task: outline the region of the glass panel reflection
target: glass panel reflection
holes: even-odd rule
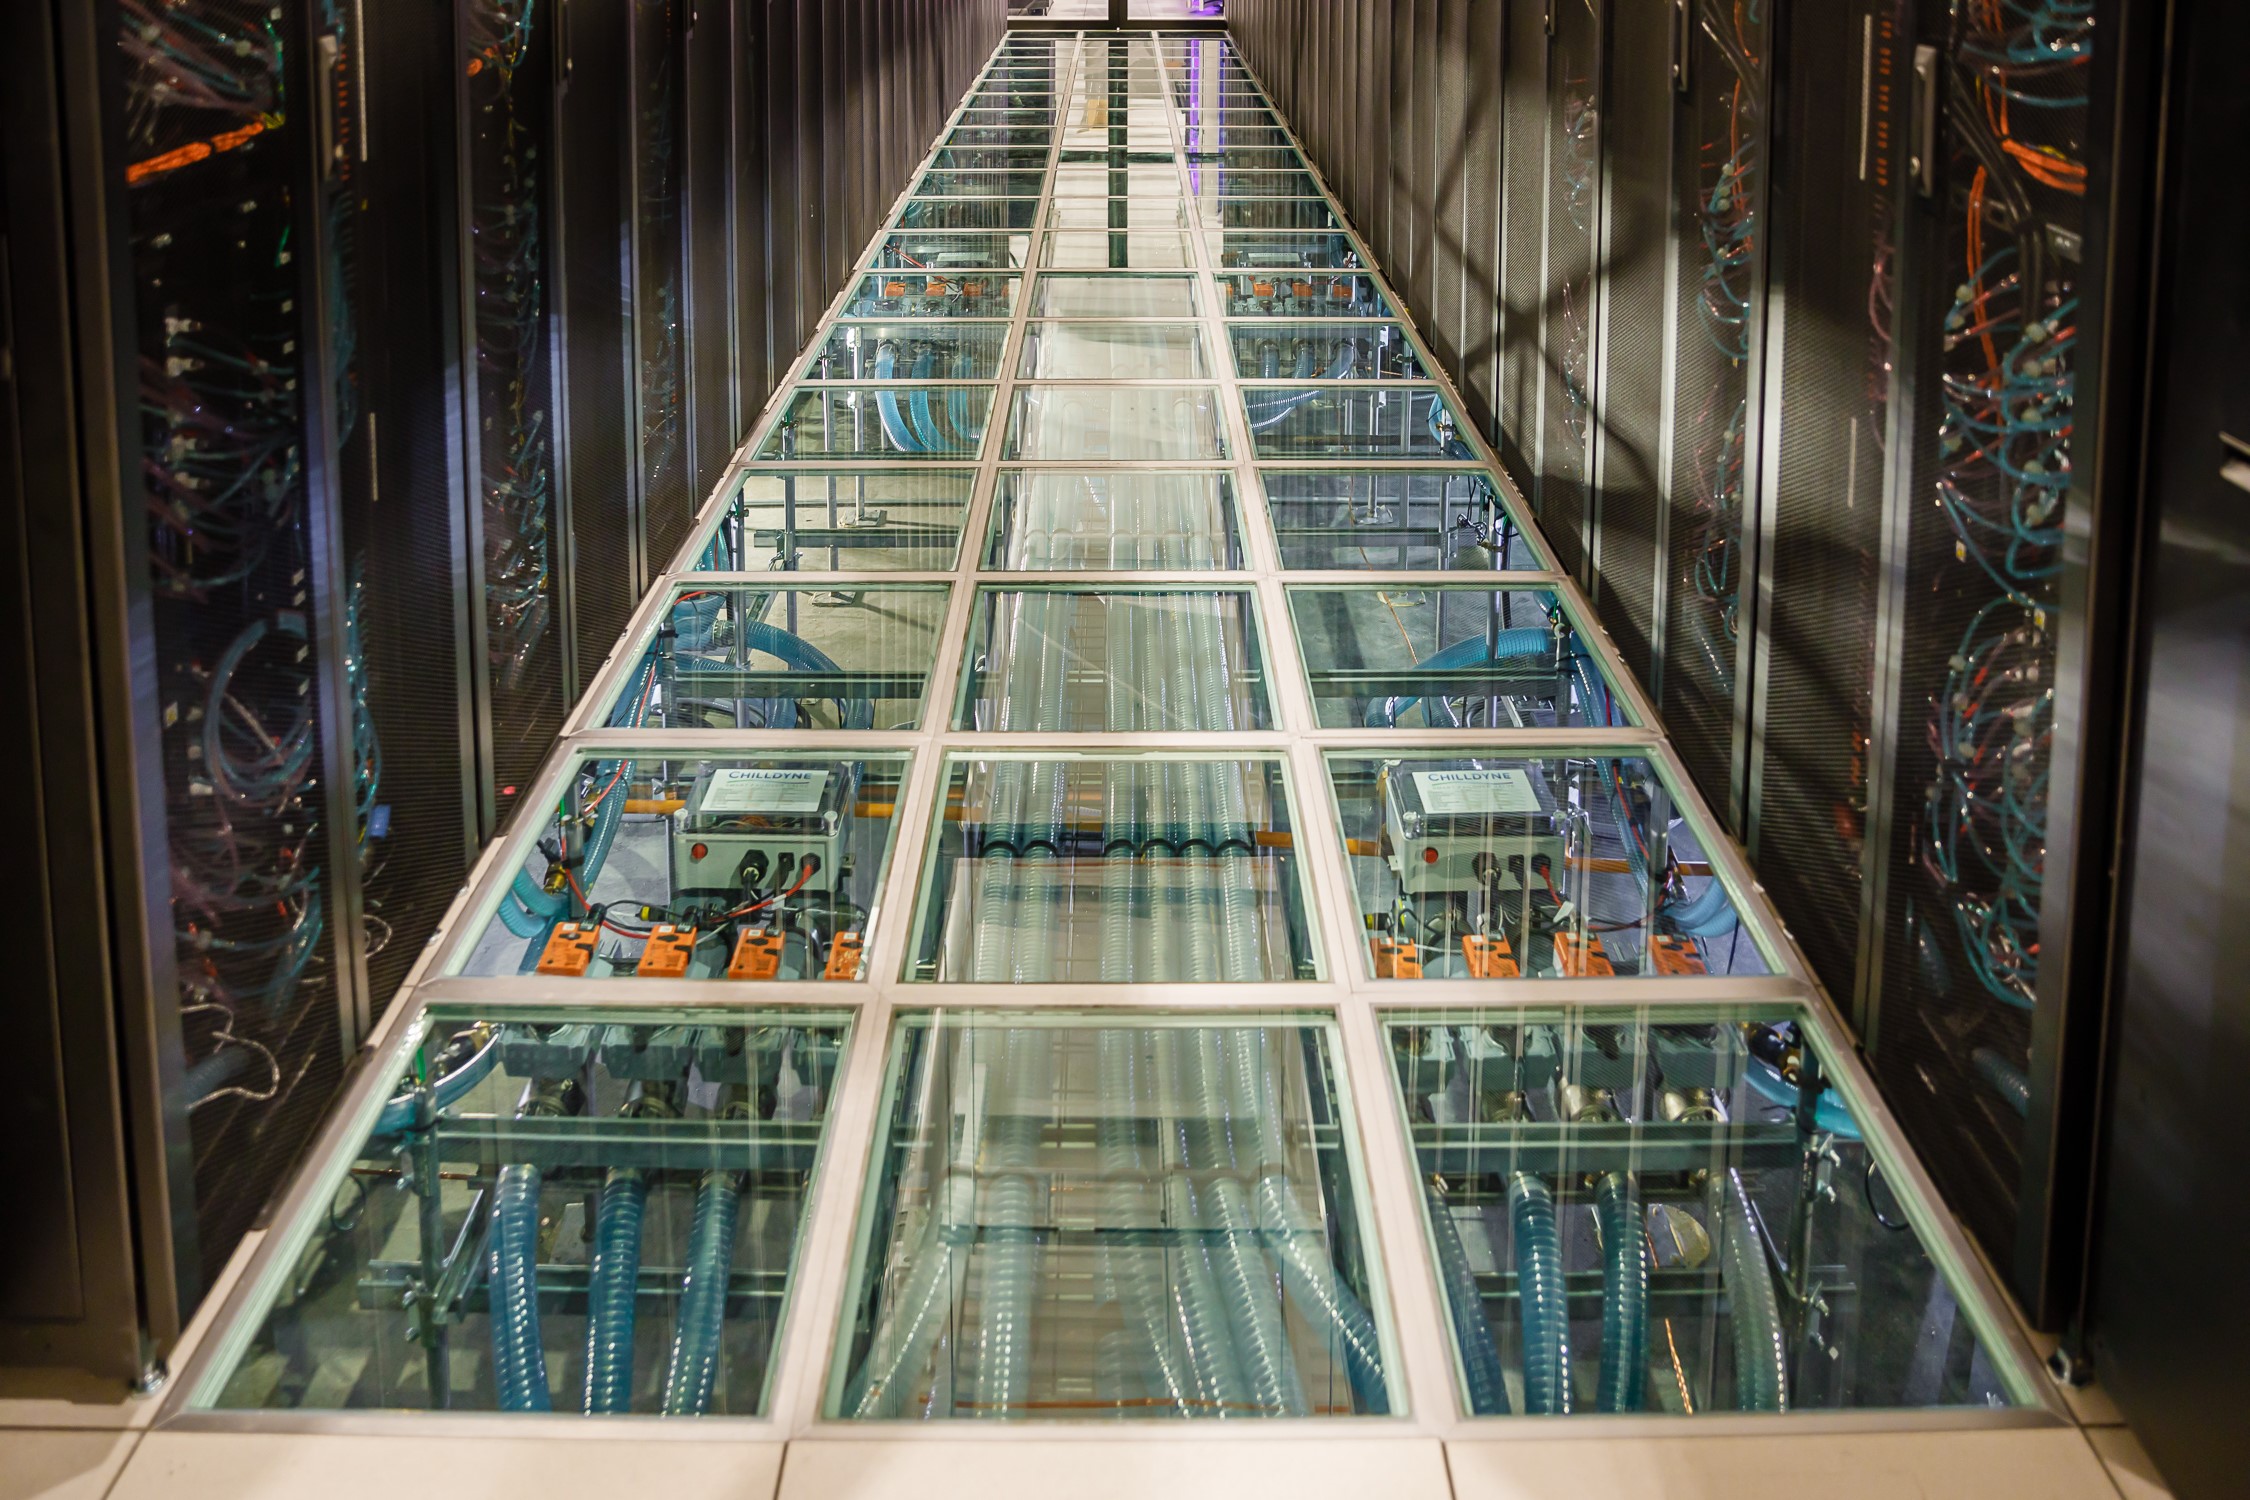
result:
[[[584,754],[565,767],[562,790],[536,814],[542,821],[535,846],[505,889],[486,928],[446,972],[485,976],[537,975],[556,980],[617,977],[643,980],[850,981],[861,979],[907,766],[903,754],[832,756],[635,752],[610,758]]]
[[[975,479],[974,470],[859,469],[747,472],[692,564],[697,571],[941,570],[952,567]]]
[[[224,1408],[754,1416],[767,1410],[771,1372],[849,1016],[829,1011],[578,1010],[498,1015],[436,1007],[416,1022],[393,1093],[335,1183],[303,1249],[211,1404]]]
[[[1182,269],[1193,265],[1193,251],[1184,233],[1176,228],[1114,231],[1104,227],[1057,229],[1042,235],[1041,266],[1069,269]],[[1176,214],[1169,222],[1177,224]]]
[[[675,603],[611,708],[610,727],[810,729],[889,729],[914,727],[919,718],[928,662],[944,619],[948,590],[942,585],[878,585],[839,590],[700,582],[675,586]]]
[[[1423,1184],[1423,1206],[1467,1402],[1475,1414],[1779,1412],[1858,1408],[2010,1405],[2016,1401],[1912,1218],[1901,1206],[1810,1037],[1787,1011],[1575,1008],[1549,1010],[1389,1012],[1384,1026]]]
[[[1272,459],[1353,458],[1416,461],[1473,461],[1474,448],[1461,436],[1458,419],[1437,390],[1393,387],[1315,387],[1259,387],[1243,389],[1254,451],[1259,457]]]
[[[1348,236],[1342,233],[1259,232],[1248,228],[1206,232],[1208,251],[1216,265],[1228,268],[1275,268],[1317,270],[1349,270],[1360,266],[1358,255]],[[1233,307],[1229,297],[1229,315],[1241,315]],[[1349,290],[1345,300],[1354,300]]]
[[[861,386],[819,385],[801,386],[786,398],[781,418],[764,438],[756,457],[765,460],[838,458],[909,459],[974,459],[978,454],[996,393],[990,385],[916,385],[890,378],[897,370],[896,357],[886,366],[879,349],[873,370],[886,384]]]
[[[1119,470],[1079,471],[1004,471],[999,479],[984,567],[1014,570],[1234,569],[1242,565],[1231,477],[1222,473]]]
[[[949,767],[945,805],[923,873],[907,974],[911,979],[993,983],[1243,982],[1318,979],[1318,960],[1311,940],[1282,768],[1278,760],[1253,755],[1228,758],[957,758]]]
[[[1276,267],[1274,262],[1281,250],[1292,250],[1301,243],[1319,243],[1324,236],[1299,236],[1283,240],[1277,237],[1259,237],[1268,260],[1248,259],[1253,252],[1247,245],[1237,251],[1251,269],[1225,272],[1216,277],[1225,316],[1232,318],[1273,318],[1338,317],[1385,319],[1397,316],[1369,276],[1316,270],[1286,262]],[[1260,274],[1260,266],[1271,267],[1286,274]]]
[[[1194,278],[1186,276],[1132,276],[1044,274],[1039,278],[1033,304],[1033,314],[1049,317],[1094,318],[1192,318],[1197,316]]]
[[[1178,731],[1234,732],[1269,728],[1271,717],[1251,595],[1247,590],[985,589],[979,591],[955,727],[1009,731],[1103,732]]]
[[[1012,309],[1021,277],[999,272],[981,274],[969,268],[958,272],[908,269],[887,271],[863,277],[847,300],[842,316],[853,318],[1006,318]]]
[[[1075,384],[1023,386],[1014,391],[1012,416],[1002,450],[1002,457],[1041,460],[1124,461],[1211,460],[1227,456],[1216,391],[1208,387],[1133,386],[1129,387]]]
[[[955,1013],[901,1016],[894,1033],[881,1146],[862,1204],[859,1247],[828,1414],[859,1419],[1103,1420],[1374,1415],[1390,1411],[1384,1342],[1378,1329],[1364,1190],[1351,1151],[1332,1023],[1257,1013],[1220,1027],[1127,1012],[1108,1018]]]
[[[1018,374],[1025,379],[1207,379],[1213,375],[1198,324],[1166,324],[1044,321],[1028,325]]]
[[[1493,588],[1468,585],[1294,588],[1288,591],[1292,618],[1319,721],[1323,727],[1521,729],[1620,724],[1631,722],[1552,591]]]
[[[1031,237],[1025,234],[926,231],[902,229],[880,238],[869,263],[884,268],[951,271],[986,268],[1020,268],[1027,264]]]
[[[1522,533],[1489,477],[1480,472],[1397,469],[1269,469],[1260,471],[1283,565],[1287,569],[1355,569],[1359,568],[1540,570],[1545,566],[1532,541]]]
[[[1366,972],[1379,979],[1591,978],[1767,972],[1766,960],[1676,806],[1673,792],[1646,758],[1592,753],[1426,750],[1391,756],[1336,754],[1327,761],[1352,892],[1363,931]]]
[[[891,322],[873,321],[839,323],[805,369],[807,379],[860,381],[875,378],[990,381],[997,377],[1009,329],[1006,323],[923,319]]]
[[[1236,374],[1243,380],[1307,379],[1410,380],[1427,378],[1428,373],[1402,327],[1396,324],[1313,321],[1298,323],[1276,321],[1230,324],[1229,333]]]

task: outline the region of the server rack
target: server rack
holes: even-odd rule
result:
[[[1673,739],[1728,828],[1762,864],[1831,996],[1852,1020],[1920,1146],[2036,1318],[2066,1315],[2091,1116],[2089,1046],[2099,1030],[2100,940],[2115,750],[2101,727],[2121,663],[2115,599],[2122,480],[2102,412],[2132,383],[2130,353],[2102,339],[2102,311],[2137,239],[2144,172],[2146,102],[2117,79],[2156,50],[2132,41],[2150,8],[2121,3],[2020,6],[1872,0],[1841,7],[1693,0],[1522,0],[1472,12],[1505,117],[1496,164],[1481,165],[1473,128],[1399,155],[1386,189],[1426,202],[1456,161],[1485,172],[1500,200],[1493,320],[1499,346],[1490,438],[1629,662],[1645,664]],[[1419,35],[1421,0],[1312,16],[1311,68],[1287,8],[1246,4],[1233,23],[1399,280],[1423,295],[1422,251],[1358,184],[1354,144],[1418,125],[1443,76],[1361,55],[1357,35]],[[1474,392],[1479,362],[1458,355],[1454,374]],[[2018,264],[2038,283],[2019,308]]]

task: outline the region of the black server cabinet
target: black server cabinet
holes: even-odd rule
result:
[[[1597,0],[1551,0],[1546,22],[1550,35],[1545,82],[1545,141],[1538,347],[1542,373],[1538,394],[1537,443],[1531,502],[1564,571],[1582,574],[1589,552],[1593,517],[1588,485],[1593,416],[1594,295],[1600,207],[1602,22]]]
[[[458,135],[459,300],[471,544],[463,552],[472,634],[479,833],[488,838],[553,742],[579,681],[566,463],[576,461],[619,496],[615,407],[591,409],[601,391],[617,396],[617,376],[602,366],[599,342],[583,368],[565,361],[558,343],[571,324],[561,271],[565,208],[587,215],[583,240],[601,244],[605,212],[599,191],[579,184],[565,203],[557,99],[569,97],[571,4],[540,5],[534,0],[459,0],[454,77]],[[581,397],[592,426],[578,435],[568,420]]]
[[[1792,931],[1828,992],[1848,1007],[1860,992],[1870,878],[1867,831],[1887,459],[1893,445],[1894,313],[1898,226],[1907,187],[1906,115],[1911,85],[1910,5],[1904,0],[1858,0],[1847,6],[1795,8],[1776,50],[1781,78],[1770,221],[1768,384],[1781,415],[1761,456],[1766,585],[1760,592],[1753,704],[1758,752],[1749,769],[1747,842],[1770,887],[1783,896]]]
[[[645,566],[640,488],[641,383],[627,311],[636,310],[630,268],[639,225],[632,170],[639,133],[631,116],[633,0],[563,0],[555,14],[557,83],[547,97],[552,113],[552,214],[558,262],[550,293],[559,322],[553,347],[559,355],[561,509],[567,540],[562,557],[576,668],[571,697],[591,679],[624,629],[639,596],[638,579]],[[503,820],[513,806],[504,782],[499,810]]]
[[[181,1073],[165,1104],[186,1117],[168,1145],[186,1156],[198,1253],[190,1288],[208,1284],[314,1127],[340,1079],[364,1000],[359,988],[356,865],[371,775],[364,707],[346,680],[349,583],[333,501],[339,404],[353,394],[320,359],[341,278],[330,259],[339,119],[327,92],[335,82],[327,7],[220,1],[172,8],[122,0],[108,47],[117,132],[106,137],[105,172],[123,185],[124,273],[105,288],[130,360],[127,493],[146,528],[127,554],[133,626],[152,673],[153,751],[164,839],[144,878],[166,893],[174,984],[155,990],[155,1004],[175,1008]]]
[[[2250,701],[2250,391],[2240,372],[2250,334],[2250,285],[2241,272],[2250,214],[2236,159],[2250,120],[2237,62],[2250,47],[2250,10],[2180,5],[2170,50],[2178,61],[2163,128],[2169,145],[2152,296],[2119,309],[2116,326],[2148,330],[2152,364],[2142,419],[2140,668],[2134,715],[2118,965],[2088,1345],[2093,1369],[2180,1500],[2213,1500],[2236,1493],[2250,1456],[2250,1437],[2235,1416],[2241,1378],[2230,1356],[2250,1334],[2250,1307],[2222,1292],[2250,1228],[2250,1210],[2236,1184],[2250,1135],[2239,1084],[2250,1064],[2250,1014],[2240,1002],[2250,958],[2250,932],[2241,919],[2246,817],[2244,704]]]
[[[732,6],[720,0],[701,0],[688,6],[685,39],[686,124],[685,221],[690,456],[684,470],[692,506],[698,507],[716,485],[745,429],[739,418],[741,366],[733,307],[735,268],[739,255],[734,202],[737,154],[733,148],[735,17]],[[659,568],[674,561],[669,551],[654,558]]]
[[[2050,1180],[2057,1147],[2089,1126],[2084,1101],[2058,1097],[2065,1040],[2084,1013],[2064,974],[2042,962],[2078,916],[2048,879],[2071,850],[2050,840],[2051,793],[2081,762],[2057,759],[2058,738],[2109,715],[2058,674],[2058,642],[2088,615],[2089,596],[2063,569],[2065,531],[2096,503],[2098,408],[2103,353],[2098,312],[2110,245],[2103,220],[2088,213],[2109,179],[2108,32],[2082,7],[2051,19],[2003,6],[1924,12],[1914,57],[1912,182],[1901,232],[1889,530],[1880,570],[1896,591],[1880,605],[1895,664],[1880,682],[1870,840],[1880,840],[1871,969],[1861,994],[1862,1033],[1878,1078],[1947,1198],[2038,1315],[2052,1306],[2055,1217],[2084,1184]]]
[[[1527,497],[1536,488],[1538,401],[1543,379],[1539,335],[1545,212],[1545,89],[1548,42],[1545,20],[1547,0],[1507,0],[1502,11],[1501,77],[1500,210],[1497,328],[1498,368],[1494,439],[1502,461]]]
[[[396,992],[452,897],[479,843],[468,564],[470,483],[460,447],[458,268],[448,250],[458,239],[453,91],[459,56],[449,0],[419,0],[379,11],[380,25],[360,26],[363,7],[323,4],[316,47],[334,133],[323,158],[323,255],[328,279],[323,358],[335,395],[335,487],[343,572],[342,669],[352,740],[355,845],[343,911],[355,900],[365,1004],[353,1028],[355,1041]]]
[[[630,319],[628,338],[636,416],[635,490],[639,512],[633,536],[632,591],[636,600],[686,540],[700,496],[694,490],[688,317],[687,238],[687,0],[628,0],[628,162]]]
[[[1669,46],[1672,0],[1610,0],[1601,145],[1600,267],[1594,415],[1593,485],[1598,515],[1590,573],[1594,602],[1625,662],[1650,689],[1657,690],[1659,578],[1664,519],[1663,409],[1670,315],[1669,280],[1680,264],[1671,238],[1670,161],[1674,90]]]
[[[1669,500],[1664,563],[1664,656],[1657,699],[1683,760],[1730,832],[1741,829],[1738,716],[1751,643],[1749,603],[1755,575],[1754,475],[1761,402],[1756,402],[1763,268],[1769,25],[1774,9],[1719,0],[1689,0],[1677,43],[1681,98],[1671,156],[1677,244],[1670,381],[1667,404]]]

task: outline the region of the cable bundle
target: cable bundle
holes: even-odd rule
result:
[[[2046,616],[2060,563],[2064,503],[2071,478],[2077,299],[2067,252],[2086,179],[2076,137],[2086,103],[2092,15],[2084,0],[1974,0],[1961,19],[1948,115],[1971,168],[1960,243],[1965,273],[1946,316],[1936,499],[1952,533],[1955,560],[1972,564],[1993,594],[1972,616],[1952,656],[1927,729],[1934,765],[1916,852],[1951,912],[1961,951],[1984,991],[2011,1008],[2030,1009],[2036,994],[2052,711],[2053,643]]]
[[[535,135],[518,111],[514,82],[531,49],[537,0],[485,0],[471,8],[467,19],[468,71],[479,102],[496,173],[481,173],[473,225],[480,388],[485,424],[481,455],[488,662],[504,688],[520,687],[551,622],[551,547],[549,504],[552,482],[546,408],[538,390],[544,299],[539,167]]]
[[[1704,259],[1696,301],[1699,324],[1721,359],[1695,428],[1702,434],[1688,472],[1694,519],[1689,529],[1687,584],[1703,608],[1695,626],[1704,661],[1723,690],[1731,692],[1740,595],[1739,553],[1745,501],[1748,385],[1744,370],[1751,351],[1751,309],[1758,229],[1756,173],[1760,170],[1761,61],[1753,47],[1762,21],[1758,0],[1725,7],[1708,4],[1699,24],[1728,66],[1733,81],[1725,91],[1725,136],[1704,143],[1701,151],[1704,180],[1694,207]]]

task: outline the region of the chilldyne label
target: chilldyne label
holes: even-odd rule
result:
[[[750,812],[808,813],[819,809],[828,776],[826,771],[747,768],[725,768],[713,772],[698,811],[707,813]]]
[[[1503,768],[1490,770],[1418,771],[1411,773],[1425,813],[1432,816],[1493,814],[1536,814],[1542,810],[1529,775],[1524,770]]]

